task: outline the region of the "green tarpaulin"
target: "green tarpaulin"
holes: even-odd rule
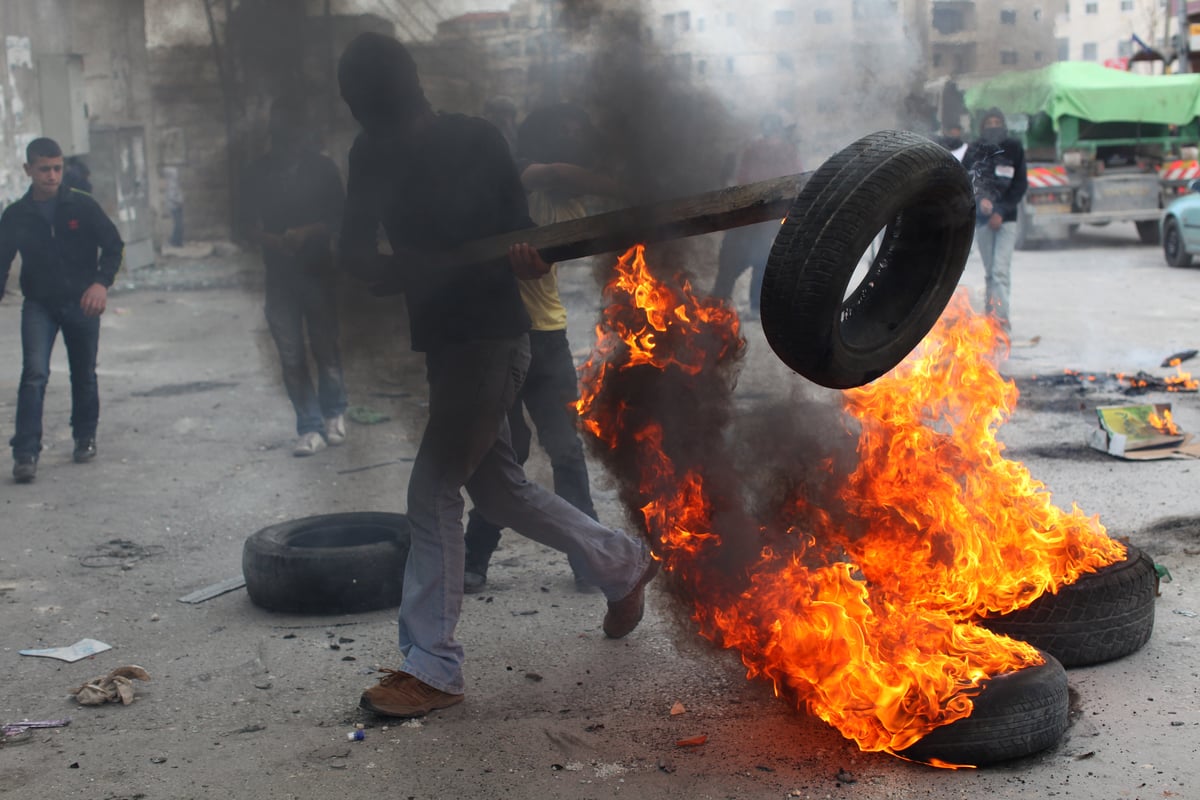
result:
[[[966,91],[964,97],[967,108],[974,114],[994,106],[1009,114],[1033,115],[1045,111],[1053,121],[1056,129],[1062,116],[1071,116],[1094,122],[1136,122],[1183,125],[1200,115],[1200,74],[1150,76],[1107,68],[1093,62],[1060,62],[1041,69],[1001,74]]]

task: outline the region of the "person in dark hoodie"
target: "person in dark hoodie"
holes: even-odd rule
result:
[[[483,119],[434,112],[424,95],[411,54],[393,37],[368,32],[353,39],[341,56],[337,70],[340,92],[362,129],[350,151],[346,206],[338,250],[345,270],[370,282],[404,286],[413,350],[425,353],[429,395],[428,416],[407,489],[407,515],[411,530],[397,627],[402,664],[364,692],[359,706],[386,717],[414,717],[461,702],[464,696],[463,649],[453,636],[462,606],[464,573],[463,488],[486,518],[563,552],[609,600],[602,628],[610,638],[622,638],[636,627],[644,612],[644,589],[659,565],[643,540],[603,526],[555,494],[528,481],[512,450],[507,417],[528,369],[530,320],[518,290],[518,279],[539,279],[551,268],[529,244],[514,244],[507,256],[485,264],[453,268],[431,266],[432,256],[469,240],[532,227],[524,190],[505,139],[495,127]],[[375,235],[382,224],[393,254],[380,256]]]
[[[1011,263],[1017,237],[1018,209],[1027,189],[1025,152],[1019,141],[1010,136],[1004,114],[998,108],[991,108],[982,115],[980,138],[970,145],[962,159],[964,167],[971,176],[975,190],[977,221],[975,240],[984,265],[986,277],[986,311],[995,317],[1007,332],[1010,327]]]
[[[89,194],[63,185],[63,153],[57,142],[48,138],[37,138],[27,145],[25,171],[32,181],[29,191],[0,215],[0,299],[15,255],[21,254],[20,287],[24,297],[21,323],[23,362],[16,414],[16,432],[10,442],[14,459],[13,477],[20,483],[34,480],[42,444],[43,400],[50,373],[51,350],[60,330],[67,351],[72,391],[71,425],[75,444],[72,458],[79,463],[90,462],[96,455],[96,434],[99,415],[99,401],[96,368],[101,314],[105,311],[108,288],[112,285],[123,259],[123,242],[115,226]]]

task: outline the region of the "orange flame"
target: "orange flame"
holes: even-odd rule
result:
[[[988,678],[1042,662],[1037,650],[973,624],[978,615],[1015,609],[1097,567],[1121,559],[1124,549],[1106,536],[1097,519],[1060,511],[1022,465],[1004,460],[994,434],[1016,402],[1016,388],[1001,378],[988,357],[1002,339],[991,322],[973,314],[961,294],[926,341],[902,366],[872,385],[843,394],[847,424],[859,426],[858,466],[835,495],[815,500],[796,494],[772,521],[751,521],[728,478],[722,405],[733,387],[728,372],[744,348],[734,313],[718,301],[696,298],[685,281],[663,282],[648,272],[640,245],[620,257],[593,356],[582,368],[581,419],[599,441],[612,472],[623,479],[622,500],[639,514],[675,594],[687,603],[701,634],[739,652],[750,676],[770,679],[777,690],[837,728],[865,750],[897,753],[936,728],[967,716]]]
[[[1157,413],[1152,411],[1147,418],[1148,423],[1156,430],[1163,434],[1172,436],[1179,435],[1181,431],[1177,424],[1174,422],[1172,412],[1168,409],[1164,409],[1161,418]]]
[[[1181,366],[1181,360],[1177,358],[1170,360],[1170,366],[1174,367],[1177,372],[1173,375],[1166,376],[1165,381],[1167,385],[1167,391],[1182,392],[1192,392],[1200,390],[1200,380],[1194,379],[1190,373],[1183,370]]]

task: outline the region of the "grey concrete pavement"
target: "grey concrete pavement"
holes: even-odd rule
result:
[[[335,510],[403,511],[406,464],[344,472],[413,454],[423,412],[422,368],[393,326],[373,338],[366,331],[390,309],[378,301],[350,324],[346,335],[350,400],[391,416],[383,425],[351,425],[347,444],[304,460],[290,456],[293,428],[249,264],[223,259],[126,278],[137,288],[114,291],[101,333],[99,458],[92,465],[71,464],[65,356],[56,350],[46,413],[48,448],[35,483],[21,487],[0,476],[0,665],[0,722],[70,716],[72,725],[0,748],[0,793],[15,796],[102,798],[544,797],[779,798],[1200,798],[1194,755],[1200,745],[1200,496],[1195,462],[1126,463],[1086,449],[1091,405],[1121,398],[1091,394],[1019,408],[1001,438],[1065,508],[1075,503],[1169,567],[1150,644],[1126,660],[1071,671],[1072,726],[1059,746],[1035,757],[983,770],[944,771],[862,752],[820,721],[786,707],[763,682],[747,682],[736,656],[700,645],[652,591],[647,619],[627,640],[608,641],[599,630],[604,598],[575,592],[565,558],[506,532],[485,593],[467,598],[459,633],[468,653],[466,703],[418,722],[390,723],[359,713],[356,701],[376,665],[396,666],[394,612],[307,618],[263,612],[240,590],[194,606],[175,599],[194,589],[239,574],[242,542],[254,530],[283,519]],[[1132,228],[1086,230],[1067,248],[1018,253],[1014,261],[1013,324],[1017,340],[1041,337],[1036,347],[1015,347],[1004,371],[1018,377],[1076,369],[1153,372],[1168,353],[1200,345],[1200,269],[1170,269],[1157,249],[1138,245]],[[741,398],[811,395],[811,387],[778,364],[751,323],[749,356],[738,391]],[[66,696],[69,688],[127,662],[151,673],[133,705],[80,708]],[[19,305],[11,295],[0,306],[0,428],[10,429],[19,373]],[[597,304],[590,270],[563,268],[576,351],[586,350]],[[113,650],[74,664],[16,655],[21,648],[67,645],[85,636],[111,643]],[[610,481],[594,466],[597,508],[605,522],[627,524]],[[1200,400],[1190,394],[1146,397],[1172,402],[1182,428],[1200,432]],[[981,294],[982,272],[974,255],[962,283]],[[539,452],[529,471],[546,482],[550,469]],[[1176,516],[1191,521],[1165,534],[1154,526]],[[707,734],[701,748],[678,748],[677,739]],[[365,723],[365,741],[348,742],[346,733]],[[678,700],[688,713],[669,714]]]

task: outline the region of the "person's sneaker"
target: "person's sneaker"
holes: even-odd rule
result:
[[[346,438],[344,415],[340,414],[326,419],[325,420],[325,437],[326,441],[329,445],[334,446],[342,444]]]
[[[434,710],[446,708],[461,703],[465,695],[446,693],[426,684],[408,673],[384,668],[380,670],[385,673],[376,685],[365,690],[360,699],[359,707],[377,714],[391,717],[408,718],[424,716]]]
[[[603,621],[603,630],[608,637],[616,639],[624,637],[636,628],[644,614],[645,587],[652,580],[659,570],[659,562],[652,556],[642,575],[631,591],[624,597],[618,600],[608,602],[608,609]]]
[[[77,463],[84,463],[92,461],[97,455],[96,441],[94,437],[88,437],[90,438],[76,439],[73,454],[73,460]]]
[[[326,443],[324,438],[320,433],[314,432],[309,432],[301,436],[298,440],[293,450],[293,455],[297,457],[303,457],[310,456],[326,448]]]
[[[37,457],[22,455],[14,457],[13,476],[15,481],[19,483],[28,483],[33,481],[36,477],[37,463]]]

